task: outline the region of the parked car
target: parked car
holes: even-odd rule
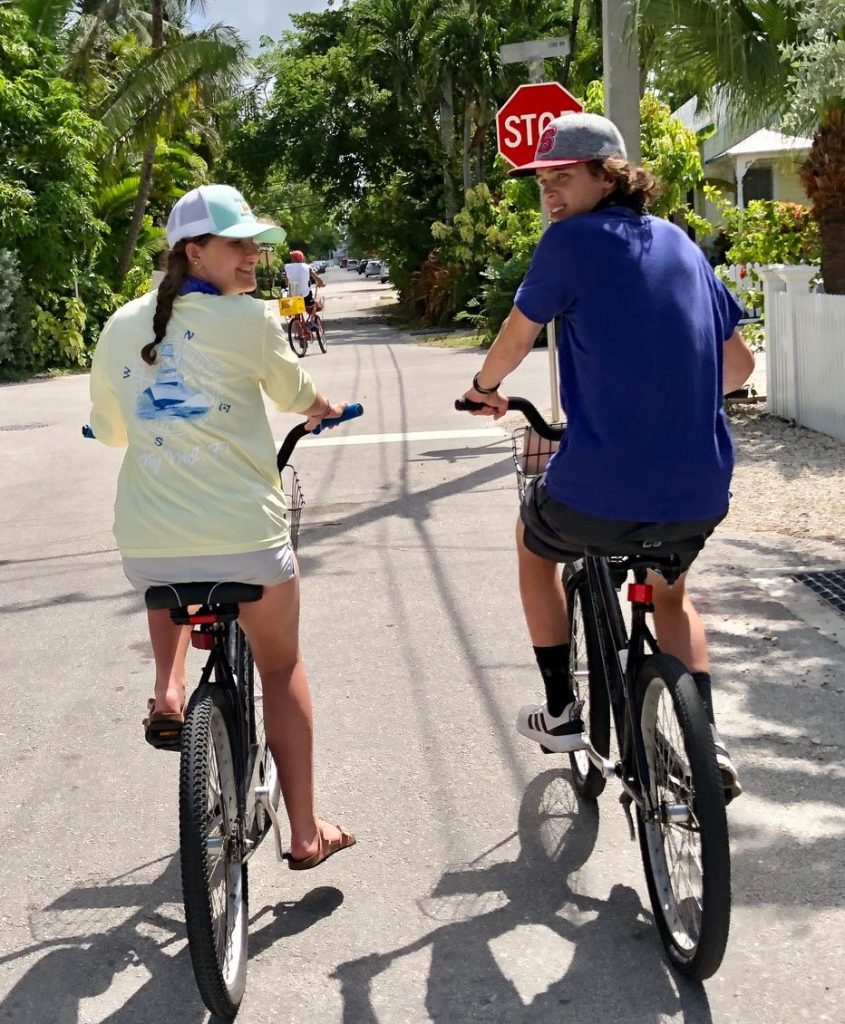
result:
[[[364,273],[366,278],[375,277],[381,277],[382,267],[381,261],[374,259],[370,259],[366,264]]]
[[[348,259],[346,263],[346,270],[357,270],[358,263],[358,259]]]
[[[317,274],[321,274],[325,272],[327,268],[327,263],[323,260],[317,260],[312,265],[314,270]]]
[[[380,279],[380,283],[384,284],[389,281],[389,265],[385,262],[381,263]]]

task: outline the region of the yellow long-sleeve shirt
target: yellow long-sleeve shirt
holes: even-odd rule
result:
[[[164,341],[158,346],[155,366],[141,360],[141,348],[153,339],[152,321],[157,297],[155,291],[125,305],[113,315],[104,328],[94,354],[90,384],[92,407],[90,421],[96,438],[108,446],[128,446],[119,476],[115,506],[114,534],[122,556],[149,557],[236,553],[278,546],[287,540],[286,506],[275,463],[276,450],[263,404],[261,389],[285,411],[302,412],[315,401],[316,387],[290,350],[280,323],[264,304],[246,296],[212,296],[196,292],[176,298]]]

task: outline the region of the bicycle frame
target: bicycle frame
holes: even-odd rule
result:
[[[635,583],[629,585],[628,595],[632,603],[632,624],[629,636],[622,615],[608,559],[602,556],[585,554],[584,564],[599,649],[598,660],[608,694],[620,756],[620,760],[614,763],[601,755],[590,745],[586,751],[589,758],[605,776],[619,778],[624,790],[622,801],[633,837],[633,824],[629,804],[634,801],[648,817],[657,812],[652,800],[648,765],[641,731],[633,726],[636,707],[635,681],[647,647],[652,654],[660,650],[646,622],[646,614],[651,608],[651,589],[646,582],[646,566],[634,564]]]
[[[205,684],[219,686],[225,693],[230,705],[234,744],[233,755],[235,763],[241,833],[238,838],[238,860],[244,864],[248,861],[272,826],[275,835],[278,860],[284,856],[279,819],[270,797],[270,787],[265,779],[261,785],[260,773],[264,749],[257,737],[249,734],[254,731],[254,718],[251,714],[248,679],[239,678],[233,667],[234,656],[231,652],[239,609],[237,605],[215,605],[199,609],[197,613],[180,616],[174,608],[173,622],[200,626],[192,635],[192,644],[203,649],[211,649],[202,672],[197,691]],[[263,829],[259,825],[256,809],[259,802],[267,815],[269,825]]]

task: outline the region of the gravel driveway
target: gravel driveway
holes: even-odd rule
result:
[[[788,422],[766,413],[763,407],[734,406],[730,412],[731,427],[737,448],[736,467],[732,484],[733,500],[725,527],[732,532],[766,532],[845,543],[845,444],[823,434],[801,427],[790,426]]]

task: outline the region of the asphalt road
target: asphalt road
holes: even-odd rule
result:
[[[300,549],[303,568],[303,644],[316,705],[319,811],[357,831],[360,845],[311,873],[292,874],[265,843],[250,867],[251,925],[248,988],[239,1019],[250,1024],[611,1024],[844,1021],[845,651],[837,616],[777,594],[786,567],[845,565],[844,548],[765,535],[734,536],[728,521],[700,560],[695,587],[710,628],[721,728],[743,772],[746,793],[731,809],[734,905],[732,935],[723,969],[703,987],[680,983],[665,963],[651,918],[637,845],[630,842],[612,784],[595,808],[577,806],[561,760],[541,755],[512,728],[516,709],[541,691],[520,617],[512,539],[516,503],[509,443],[498,431],[450,410],[480,362],[477,353],[427,347],[360,313],[385,306],[390,288],[339,270],[328,272],[329,353],[309,352],[305,364],[328,395],[364,402],[366,417],[304,446],[295,459],[307,498]],[[0,669],[5,702],[0,724],[3,854],[0,858],[0,1020],[16,1024],[135,1024],[206,1021],[192,978],[180,903],[176,813],[177,757],[147,747],[140,726],[153,675],[141,604],[123,578],[109,525],[119,453],[80,440],[79,426],[88,416],[86,376],[0,387],[0,607],[3,629]],[[537,350],[512,378],[512,391],[546,399],[546,353]],[[293,419],[272,413],[279,438]]]

